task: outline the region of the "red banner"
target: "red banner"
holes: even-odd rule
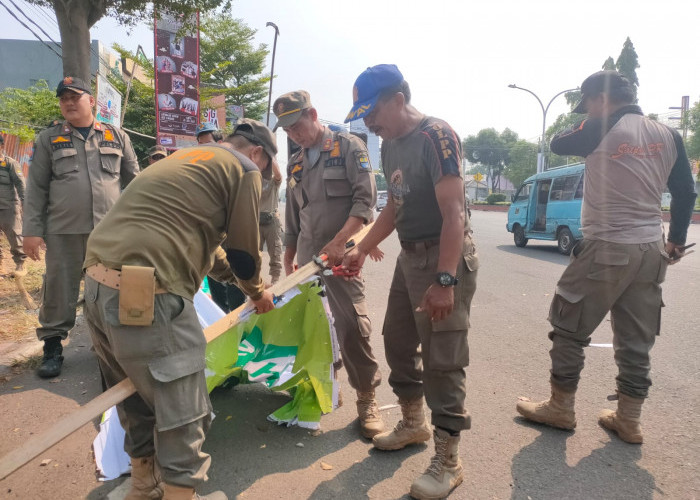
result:
[[[159,19],[156,15],[154,33],[155,51],[156,129],[157,143],[169,149],[176,149],[197,144],[195,136],[199,113],[199,43],[198,14],[186,19],[162,13]]]

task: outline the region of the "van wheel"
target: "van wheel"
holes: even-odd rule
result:
[[[516,225],[513,232],[514,234],[514,242],[517,247],[525,247],[528,241],[526,237],[523,229],[521,225]]]
[[[568,228],[564,227],[559,230],[558,237],[558,248],[559,252],[565,255],[569,255],[572,249],[576,242],[571,232]]]

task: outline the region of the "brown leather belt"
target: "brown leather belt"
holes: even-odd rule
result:
[[[85,269],[85,274],[100,283],[110,288],[118,290],[120,288],[121,272],[117,270],[110,269],[99,263]],[[167,293],[167,290],[159,286],[156,280],[156,288],[155,293],[158,294]]]
[[[440,239],[432,239],[430,240],[426,240],[414,242],[404,241],[400,241],[400,246],[401,244],[402,249],[408,252],[414,252],[417,248],[424,247],[425,249],[440,245]]]

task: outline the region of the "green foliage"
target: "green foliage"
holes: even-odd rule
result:
[[[385,191],[388,189],[388,185],[385,177],[383,173],[377,172],[375,172],[375,176],[376,188],[379,191]]]
[[[203,100],[223,93],[226,97],[226,103],[243,106],[246,117],[260,120],[266,112],[270,76],[262,76],[265,60],[269,52],[265,44],[261,44],[255,49],[253,42],[256,31],[245,24],[242,20],[232,18],[223,13],[212,13],[203,16],[200,27],[200,57],[202,86],[200,95]]]
[[[496,204],[500,202],[505,202],[506,200],[506,195],[502,193],[492,193],[487,196],[486,199],[487,204],[492,205]]]
[[[524,140],[519,140],[511,146],[509,153],[509,161],[504,171],[506,178],[517,188],[530,176],[536,174],[537,164],[537,155],[539,150],[537,145]]]
[[[46,81],[42,80],[36,84],[26,89],[7,88],[0,93],[0,117],[2,117],[0,128],[7,133],[19,136],[22,142],[28,142],[33,141],[37,133],[55,119],[63,120],[54,89],[49,88]]]
[[[637,88],[639,85],[639,81],[635,70],[640,67],[638,60],[638,56],[634,48],[635,47],[628,36],[625,42],[624,42],[622,50],[616,62],[616,67],[617,71],[628,79],[633,85],[635,97],[635,101],[636,103]]]
[[[616,68],[615,61],[610,55],[603,64],[602,66],[602,70],[615,70]]]
[[[688,130],[692,133],[686,141],[686,147],[689,159],[700,161],[700,101],[698,101],[690,108],[689,113]]]
[[[500,190],[500,177],[509,161],[509,154],[511,146],[518,141],[518,134],[506,128],[502,133],[497,132],[494,128],[487,128],[479,131],[477,135],[473,135],[469,136],[463,140],[463,148],[465,156],[471,163],[477,164],[477,168],[472,168],[469,172],[476,173],[482,173],[488,176],[491,180],[491,190]]]

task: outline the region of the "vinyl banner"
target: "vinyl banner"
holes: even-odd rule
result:
[[[120,128],[121,122],[121,117],[122,97],[118,90],[102,75],[98,74],[97,79],[96,120],[105,123],[112,125],[116,128]]]
[[[195,135],[199,112],[199,42],[198,15],[194,15],[187,20],[163,13],[160,17],[156,16],[154,33],[155,47],[155,71],[157,143],[169,149],[176,149],[196,145]]]

